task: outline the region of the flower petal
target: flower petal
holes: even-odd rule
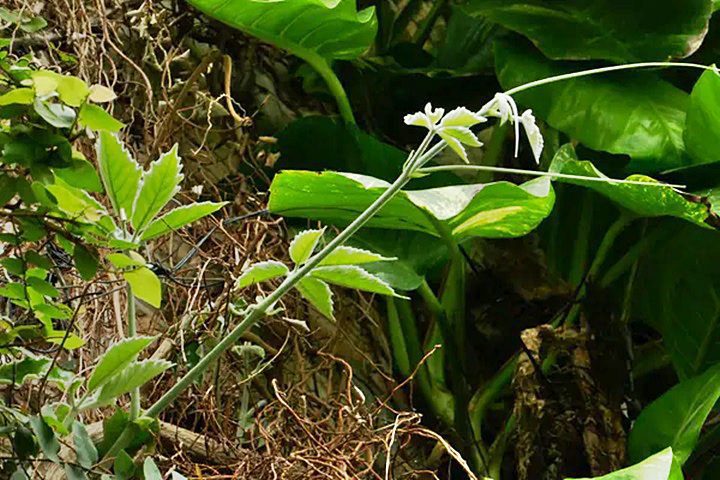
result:
[[[529,141],[536,162],[539,163],[544,145],[544,139],[536,123],[535,117],[533,115],[531,110],[525,110],[519,119],[520,122],[523,126]]]
[[[425,114],[433,126],[437,124],[444,115],[444,109],[438,108],[433,110],[431,103],[428,102],[425,107]]]
[[[488,120],[486,118],[476,113],[471,111],[464,107],[459,107],[446,114],[440,123],[440,127],[471,127]]]

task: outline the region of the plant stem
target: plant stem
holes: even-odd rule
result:
[[[351,125],[355,125],[356,123],[352,109],[345,90],[329,63],[323,58],[316,54],[308,51],[302,58],[312,67],[318,72],[325,82],[330,92],[335,99],[340,115],[346,124]]]
[[[128,337],[133,337],[137,335],[136,301],[135,297],[129,284],[126,285],[127,298],[127,307]],[[131,393],[131,400],[129,416],[131,421],[136,419],[139,415],[140,411],[140,389],[136,388]]]
[[[610,66],[558,75],[530,82],[510,89],[504,92],[508,96],[540,86],[565,80],[586,76],[617,71],[647,68],[670,67],[679,67],[692,68],[704,70],[716,70],[712,67],[699,64],[682,62],[643,62]]]
[[[484,165],[473,165],[460,164],[456,165],[444,165],[425,167],[419,170],[419,173],[427,174],[442,171],[465,170],[474,170],[526,175],[542,177],[546,177],[585,181],[618,184],[640,185],[645,186],[666,187],[678,189],[684,189],[685,185],[668,184],[659,182],[655,183],[646,181],[627,180],[615,179],[604,177],[591,177],[553,172],[538,171],[512,168],[490,166]]]
[[[593,208],[593,193],[590,189],[583,192],[583,199],[581,207],[577,238],[575,242],[571,267],[568,277],[569,284],[574,288],[578,286],[582,281],[583,276],[587,268],[588,257],[590,244],[590,234],[592,226]]]

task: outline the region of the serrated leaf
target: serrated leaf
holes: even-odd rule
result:
[[[144,241],[150,240],[179,229],[215,212],[228,203],[226,202],[217,203],[213,202],[200,202],[176,208],[164,214],[150,223],[144,231],[141,237]]]
[[[155,340],[155,337],[142,336],[138,336],[124,339],[112,345],[99,360],[88,382],[87,390],[92,391],[100,387],[112,377],[120,372],[129,364],[137,358],[138,354]]]
[[[714,405],[720,397],[720,365],[716,365],[700,375],[681,382],[643,409],[634,423],[628,439],[628,454],[630,461],[637,461],[667,446],[671,446],[676,460],[681,467],[690,456],[697,443],[703,426]]]
[[[100,173],[106,192],[115,210],[119,215],[122,210],[127,218],[133,214],[133,205],[139,186],[142,170],[115,135],[105,131],[101,131],[97,143],[97,155]]]
[[[78,421],[74,421],[72,427],[73,440],[78,463],[85,468],[91,468],[98,460],[98,452],[84,425]]]
[[[377,28],[377,21],[372,7],[358,12],[354,1],[340,0],[277,0],[272,2],[245,0],[190,0],[190,4],[216,19],[262,40],[275,45],[305,59],[312,55],[332,59],[353,59],[365,51],[374,41]]]
[[[149,170],[143,173],[138,194],[133,205],[132,224],[136,231],[140,231],[149,224],[168,202],[172,199],[179,189],[183,176],[181,172],[182,165],[177,152],[179,145],[175,144],[170,151],[162,155],[155,161],[151,163]]]
[[[392,287],[382,280],[359,267],[352,265],[344,265],[342,266],[327,266],[314,268],[311,273],[312,277],[322,280],[335,285],[375,293],[386,295],[395,296],[396,294]]]
[[[288,274],[289,270],[286,265],[278,261],[271,260],[256,263],[249,266],[238,278],[235,284],[236,288],[242,288]]]
[[[292,261],[299,265],[305,263],[311,256],[322,236],[324,232],[324,229],[314,229],[312,230],[306,230],[299,233],[294,237],[289,247],[289,253]]]
[[[379,254],[360,248],[345,246],[340,246],[334,250],[319,263],[319,266],[340,265],[357,265],[376,262],[397,260],[394,258],[385,257]]]
[[[135,269],[124,271],[123,276],[130,285],[132,293],[134,296],[146,302],[157,309],[161,306],[162,296],[161,282],[155,273],[148,268],[143,266]]]
[[[60,449],[60,445],[52,429],[44,421],[41,416],[34,416],[29,419],[31,427],[41,449],[46,458],[56,463],[60,462],[58,455]]]
[[[586,478],[580,479],[565,479],[568,480],[669,480],[671,470],[673,461],[673,453],[671,448],[668,448],[630,467],[598,477],[591,479]]]
[[[80,407],[82,409],[95,408],[113,403],[119,396],[130,392],[142,386],[152,379],[172,366],[172,363],[164,360],[151,360],[134,361],[127,365],[123,370],[109,378],[99,390]]]
[[[322,314],[329,319],[334,319],[333,310],[332,292],[328,284],[321,280],[311,277],[305,277],[299,281],[295,288],[300,292],[301,296],[309,302]]]
[[[85,103],[80,109],[78,115],[78,121],[81,126],[89,128],[92,130],[100,131],[119,132],[125,125],[125,124],[116,119],[101,107],[96,105]]]
[[[26,381],[40,378],[46,374],[51,362],[49,359],[40,357],[37,358],[28,356],[20,360],[10,362],[6,362],[0,365],[0,385],[10,385],[14,384],[16,387],[21,385]]]

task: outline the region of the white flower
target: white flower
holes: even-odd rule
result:
[[[532,113],[532,110],[526,110],[519,118],[519,123],[523,126],[529,141],[536,162],[539,163],[544,145],[544,140],[536,122],[535,118]]]
[[[469,128],[486,121],[486,118],[464,107],[459,107],[444,115],[444,109],[433,109],[429,102],[424,111],[405,116],[405,124],[424,127],[438,134],[464,161],[468,161],[464,145],[479,148],[482,144]]]
[[[431,103],[427,103],[423,112],[417,112],[413,114],[409,114],[404,117],[404,122],[408,125],[424,127],[430,130],[434,129],[439,120],[444,116],[444,109],[440,108],[433,110]]]
[[[526,133],[535,159],[538,164],[544,145],[544,141],[531,110],[527,110],[521,115],[519,115],[517,105],[512,97],[503,93],[497,93],[492,100],[483,107],[478,114],[499,118],[501,125],[508,121],[514,125],[515,133],[515,150],[514,154],[516,158],[519,150],[519,139],[520,135],[519,128],[522,125]]]

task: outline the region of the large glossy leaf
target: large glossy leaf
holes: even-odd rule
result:
[[[572,179],[560,179],[558,180],[583,186],[594,190],[635,215],[643,217],[671,216],[684,219],[704,227],[709,227],[704,223],[708,215],[708,209],[705,205],[688,200],[670,187],[643,186],[643,185],[588,181]],[[598,178],[608,178],[594,166],[590,161],[579,161],[572,146],[568,144],[562,147],[556,154],[550,167],[550,171],[559,173]],[[625,180],[657,183],[655,179],[642,175],[631,175]]]
[[[671,448],[668,448],[630,467],[605,475],[591,479],[565,479],[568,480],[671,480],[670,476],[673,459],[673,453]]]
[[[699,47],[707,31],[711,10],[711,0],[639,0],[619,2],[612,0],[566,0],[562,1],[534,0],[468,0],[466,9],[470,14],[488,18],[528,37],[551,59],[604,59],[621,63],[687,57]]]
[[[317,56],[329,59],[353,59],[365,51],[374,40],[377,28],[377,22],[373,8],[368,8],[358,12],[355,0],[190,0],[189,3],[208,15],[237,29],[275,45],[305,59],[312,56]]]
[[[539,179],[518,186],[508,182],[455,186],[402,192],[395,197],[376,215],[368,222],[367,226],[392,229],[420,231],[438,236],[435,219],[451,231],[456,239],[460,241],[469,237],[506,238],[525,235],[537,226],[551,211],[554,201],[554,193],[547,179]],[[360,175],[332,172],[317,173],[302,171],[288,171],[277,174],[272,184],[269,208],[272,212],[292,217],[310,218],[338,224],[347,224],[363,211],[389,187],[388,183],[378,179]]]
[[[632,462],[638,461],[666,447],[671,446],[676,460],[680,466],[689,458],[698,440],[702,428],[714,405],[720,397],[720,365],[716,365],[700,375],[684,381],[675,386],[644,409],[634,423],[628,441],[628,454]]]
[[[518,102],[533,109],[534,113],[549,124],[592,149],[631,156],[630,169],[648,174],[693,163],[684,154],[683,132],[689,95],[648,72],[626,72],[578,78],[534,88],[515,96]],[[503,88],[509,88],[535,80],[576,70],[548,60],[530,46],[502,42],[496,47],[496,72]]]
[[[659,227],[668,230],[669,240],[658,241],[640,261],[635,284],[644,287],[635,289],[633,296],[635,318],[652,326],[662,334],[665,346],[670,354],[676,370],[681,378],[691,378],[720,361],[720,233],[703,229],[676,221],[668,221]]]
[[[712,71],[707,71],[701,77],[693,88],[690,98],[690,105],[688,109],[684,137],[688,152],[698,163],[720,162],[720,108],[720,76]]]

